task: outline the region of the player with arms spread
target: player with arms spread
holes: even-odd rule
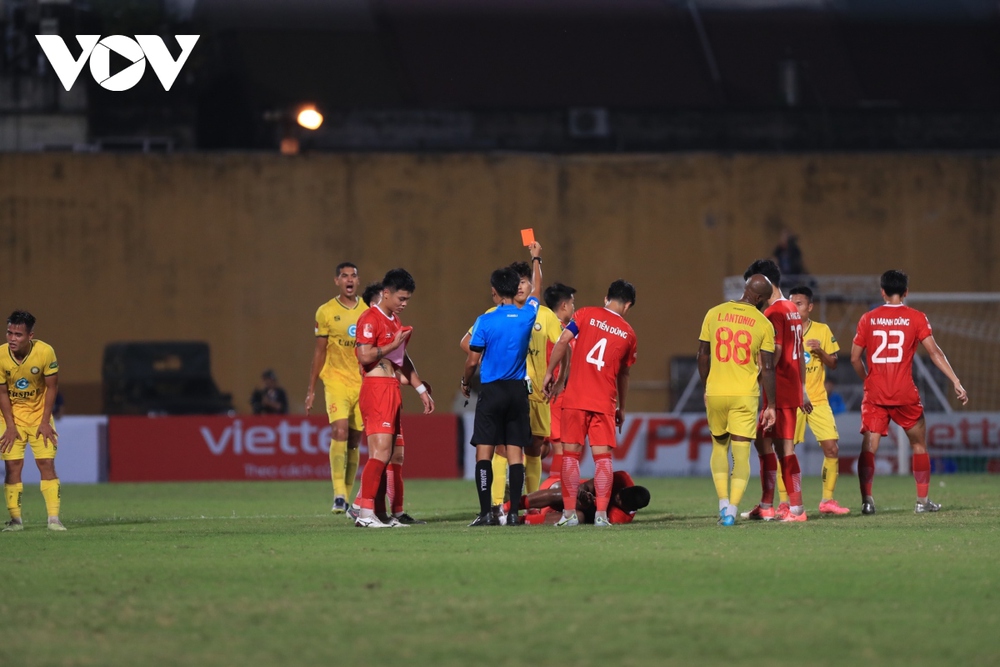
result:
[[[631,366],[635,363],[637,352],[636,334],[624,318],[636,301],[636,290],[632,284],[624,280],[616,280],[609,287],[603,308],[587,307],[577,310],[553,349],[544,379],[546,396],[553,396],[556,381],[554,375],[573,339],[577,340],[564,395],[561,418],[563,453],[561,480],[564,509],[557,526],[579,526],[576,505],[580,476],[579,465],[583,445],[588,437],[595,463],[594,479],[596,498],[595,526],[610,526],[607,513],[613,482],[611,451],[616,445],[615,427],[623,423]]]
[[[60,485],[54,464],[58,443],[52,413],[58,391],[58,377],[59,365],[53,348],[43,341],[34,339],[35,317],[26,311],[15,311],[7,318],[6,343],[0,347],[0,380],[6,384],[0,395],[0,412],[3,416],[4,430],[0,438],[0,454],[5,466],[5,495],[7,508],[11,518],[5,525],[3,532],[21,531],[24,527],[21,516],[22,474],[26,447],[30,444],[41,478],[40,487],[47,509],[49,530],[66,531],[59,518],[60,504]]]
[[[908,291],[908,276],[899,270],[890,270],[881,275],[880,285],[884,304],[866,313],[859,322],[852,347],[851,362],[856,372],[864,381],[864,395],[861,414],[862,452],[857,463],[862,497],[862,514],[871,515],[877,513],[871,491],[875,468],[875,457],[881,438],[887,435],[889,419],[895,422],[906,431],[912,450],[912,470],[917,490],[916,513],[937,512],[942,507],[928,498],[930,478],[930,462],[926,445],[926,426],[919,394],[912,377],[912,360],[918,344],[922,344],[936,367],[952,382],[957,399],[964,405],[968,403],[968,395],[933,336],[926,314],[903,304]]]
[[[393,269],[386,273],[382,281],[383,290],[381,299],[377,305],[365,311],[358,322],[356,356],[364,372],[359,402],[368,438],[369,458],[363,471],[361,489],[357,502],[361,509],[354,525],[374,528],[407,526],[393,517],[388,524],[381,521],[374,514],[374,501],[400,431],[401,403],[399,373],[415,388],[422,401],[425,415],[434,412],[434,402],[421,380],[405,350],[412,328],[402,326],[399,316],[410,300],[415,289],[415,280],[405,269]]]
[[[800,466],[794,449],[797,412],[811,413],[812,406],[805,389],[805,366],[802,339],[802,323],[798,308],[784,297],[779,286],[781,275],[778,266],[771,260],[757,260],[744,272],[745,279],[756,273],[765,276],[772,284],[773,290],[764,313],[773,326],[775,347],[775,403],[765,402],[765,406],[775,406],[775,423],[771,430],[759,428],[755,444],[760,458],[762,493],[761,503],[743,518],[769,520],[774,518],[773,500],[779,460],[784,483],[789,495],[791,510],[778,512],[782,521],[799,522],[808,520],[802,501]]]
[[[335,282],[341,293],[317,309],[315,329],[316,341],[304,406],[307,415],[312,408],[315,396],[314,391],[317,378],[323,380],[328,415],[332,430],[329,456],[334,494],[333,513],[344,513],[347,509],[347,498],[352,490],[359,462],[359,447],[363,426],[359,402],[361,379],[355,354],[356,325],[366,307],[359,304],[357,290],[359,283],[357,266],[350,262],[342,262],[336,268]]]
[[[699,375],[705,386],[706,415],[713,442],[710,464],[719,500],[719,526],[734,526],[738,505],[744,494],[750,477],[750,441],[757,435],[759,394],[758,375],[768,403],[761,416],[762,427],[770,430],[775,420],[774,328],[759,309],[771,297],[773,286],[765,276],[754,273],[747,280],[741,300],[723,303],[709,310],[704,319],[699,339],[698,362]],[[730,480],[729,453],[732,448],[733,467]]]

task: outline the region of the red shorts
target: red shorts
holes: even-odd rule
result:
[[[905,430],[913,428],[923,415],[922,405],[918,400],[916,404],[888,406],[882,406],[863,401],[861,407],[861,433],[870,432],[888,436],[888,424],[890,419]]]
[[[613,415],[602,413],[567,408],[563,408],[561,418],[562,442],[572,444],[584,444],[589,435],[589,445],[594,446],[607,446],[612,448],[616,447],[615,424]]]
[[[394,377],[372,377],[366,376],[363,380],[359,398],[359,404],[366,433],[370,436],[376,434],[388,434],[393,435],[399,433],[400,425],[401,398],[399,381]]]
[[[550,405],[550,434],[548,440],[551,443],[562,443],[562,431],[561,424],[562,408],[561,401],[557,399]]]
[[[775,440],[794,440],[795,434],[798,408],[793,407],[791,408],[775,408],[776,418],[775,423],[772,429],[765,434],[758,425],[758,439],[762,439],[765,435]],[[763,414],[762,410],[761,419]]]

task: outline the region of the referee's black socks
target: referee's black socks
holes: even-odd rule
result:
[[[525,472],[525,467],[523,463],[509,465],[510,509],[509,507],[508,517],[518,517],[519,505],[524,486]]]
[[[475,481],[481,508],[480,515],[488,515],[491,511],[491,504],[492,468],[492,464],[489,459],[484,461],[477,461],[475,469]]]

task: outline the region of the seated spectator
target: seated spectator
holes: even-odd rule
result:
[[[836,385],[833,380],[827,378],[825,385],[831,410],[834,415],[846,412],[846,404],[843,397],[836,389]]]
[[[270,414],[287,414],[288,410],[287,396],[285,390],[279,386],[276,375],[273,370],[267,370],[262,374],[263,388],[256,388],[250,399],[253,415]]]

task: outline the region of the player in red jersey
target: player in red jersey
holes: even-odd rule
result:
[[[553,396],[555,368],[560,364],[572,339],[577,338],[564,397],[561,424],[564,453],[562,466],[563,516],[556,525],[573,526],[579,523],[575,508],[579,482],[579,460],[584,442],[589,439],[596,467],[595,474],[596,507],[594,526],[609,526],[607,511],[611,493],[613,477],[611,451],[616,445],[615,428],[623,423],[629,378],[629,368],[636,360],[636,334],[623,317],[634,304],[636,295],[634,285],[618,279],[609,286],[604,308],[588,307],[577,310],[554,347],[543,383],[546,395]]]
[[[609,523],[616,525],[631,523],[637,511],[648,506],[650,498],[649,490],[644,487],[635,485],[630,475],[623,471],[616,471],[613,475],[611,498],[607,511]],[[560,480],[549,477],[538,491],[521,497],[521,507],[526,509],[541,510],[540,514],[529,514],[525,519],[525,524],[535,524],[554,523],[556,517],[563,511],[563,500]],[[596,509],[596,498],[593,480],[583,480],[579,486],[576,505],[579,523],[594,524]]]
[[[424,405],[424,415],[434,411],[434,402],[404,349],[412,328],[402,326],[399,316],[409,301],[415,288],[413,277],[404,269],[395,269],[388,272],[382,280],[383,290],[380,302],[362,314],[357,323],[356,354],[364,372],[359,402],[368,438],[369,457],[362,474],[361,489],[357,500],[360,510],[355,526],[376,528],[407,525],[398,521],[382,522],[374,514],[374,500],[400,430],[401,399],[397,372],[402,374],[417,391]]]
[[[550,401],[551,409],[550,432],[548,442],[552,450],[552,457],[549,478],[560,479],[563,455],[561,420],[564,388],[576,339],[574,338],[570,343],[569,349],[556,373],[556,383],[553,390],[555,397]],[[546,306],[552,310],[565,328],[571,320],[575,310],[575,288],[557,282],[545,289],[544,296]],[[550,359],[554,344],[547,352]]]
[[[957,399],[964,405],[968,402],[967,393],[935,339],[925,314],[902,303],[908,292],[908,276],[901,271],[890,270],[881,275],[881,291],[885,304],[866,313],[859,321],[851,352],[852,367],[864,381],[861,432],[863,436],[862,452],[857,463],[863,504],[862,515],[875,514],[876,510],[871,491],[875,468],[875,457],[881,437],[887,436],[889,419],[900,425],[907,434],[912,450],[912,470],[917,490],[916,513],[937,512],[941,506],[929,500],[930,462],[926,446],[926,426],[919,394],[912,377],[912,360],[918,344],[922,344],[936,367],[952,382]]]
[[[796,305],[784,297],[779,285],[781,277],[779,268],[773,261],[761,259],[754,262],[743,275],[746,279],[755,274],[762,274],[770,280],[773,286],[772,296],[764,313],[775,329],[775,373],[776,379],[775,422],[770,432],[759,428],[755,444],[760,460],[762,496],[758,506],[742,516],[747,519],[768,520],[778,517],[783,521],[801,522],[807,520],[802,499],[800,466],[796,455],[794,438],[798,409],[810,414],[812,407],[805,386],[805,365],[802,338],[802,320]],[[775,513],[773,502],[779,458],[783,480],[789,495],[790,508]],[[768,407],[765,396],[764,407]]]

